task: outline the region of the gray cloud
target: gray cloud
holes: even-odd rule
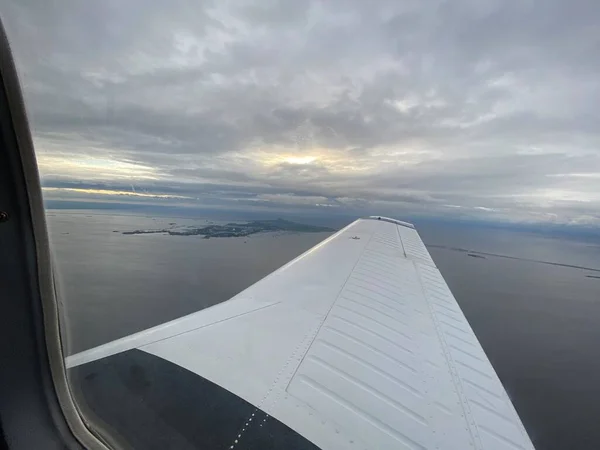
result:
[[[334,208],[358,212],[376,210],[392,214],[460,215],[505,220],[599,224],[600,199],[600,115],[597,106],[600,94],[600,26],[600,6],[593,0],[499,1],[359,1],[247,1],[103,2],[85,5],[70,0],[22,2],[3,0],[3,15],[21,72],[45,185],[56,188],[78,185],[90,189],[143,189],[157,193],[179,193],[188,203],[301,208]]]

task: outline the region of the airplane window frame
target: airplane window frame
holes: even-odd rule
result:
[[[105,450],[110,448],[90,431],[71,394],[67,379],[61,340],[60,311],[54,284],[48,236],[37,165],[23,98],[13,58],[3,24],[0,18],[0,212],[0,249],[0,339],[0,445],[10,449],[48,448],[93,449]]]

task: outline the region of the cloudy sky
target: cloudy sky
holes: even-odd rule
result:
[[[46,197],[236,208],[272,208],[317,211],[474,217],[488,220],[600,224],[600,6],[596,0],[372,0],[254,1],[148,0],[86,2],[74,0],[1,0],[3,19],[17,59],[31,120]]]

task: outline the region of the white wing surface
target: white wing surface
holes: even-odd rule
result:
[[[358,220],[226,302],[105,345],[68,357],[65,364],[71,368],[135,349],[178,365],[238,396],[269,417],[275,418],[322,450],[355,449],[450,449],[529,450],[532,444],[508,396],[475,335],[413,225],[387,218],[372,217]],[[244,448],[245,425],[225,448]]]

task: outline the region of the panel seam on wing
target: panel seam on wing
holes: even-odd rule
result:
[[[361,257],[364,252],[364,248],[344,282],[330,308],[319,323],[308,331],[303,337],[283,365],[263,397],[258,403],[255,410],[244,422],[242,428],[228,449],[233,449],[241,440],[246,430],[252,425],[252,421],[257,411],[261,410],[265,412],[266,416],[263,420],[263,424],[269,416],[268,411],[273,411],[280,399],[282,392],[287,392],[290,383],[306,356],[315,339],[334,306],[338,300]],[[269,398],[276,388],[291,362],[295,359],[298,354],[302,354],[302,358],[299,359],[294,370],[290,375],[284,388],[276,391],[272,401],[267,405]],[[326,241],[329,241],[354,225],[358,221],[355,221],[332,236]],[[373,236],[372,234],[365,246],[366,247]]]
[[[235,315],[216,321],[206,324],[202,325],[198,327],[187,330],[145,343],[141,346],[135,348],[142,349],[147,346],[155,344],[159,342],[171,339],[177,337],[208,327],[233,319],[259,311],[268,308],[275,306],[281,303],[280,301],[278,302],[272,303],[258,308]]]
[[[261,410],[265,415],[262,422],[258,427],[262,427],[270,416],[267,411],[272,411],[278,402],[281,394],[281,392],[277,392],[274,399],[269,406],[264,407],[267,400],[277,385],[282,376],[291,362],[302,348],[311,332],[308,331],[285,362],[267,391],[259,403],[255,406],[255,410],[245,420],[241,430],[238,433],[237,438],[234,438],[233,443],[228,447],[230,450],[235,448],[235,447],[241,440],[246,430],[251,426],[256,413]]]
[[[423,282],[423,279],[419,264],[413,261],[413,264],[420,281],[420,287],[431,316],[447,365],[450,370],[451,379],[457,391],[472,440],[472,444],[476,445],[477,449],[483,449],[482,441],[476,424],[465,395],[462,384],[454,366],[454,361],[448,349],[448,345],[444,337],[444,334],[440,328],[439,321],[435,312],[432,307],[428,294]],[[436,271],[438,269],[434,267]]]
[[[65,367],[70,368],[97,360],[133,349],[142,349],[149,345],[204,328],[238,317],[268,308],[276,305],[282,302],[274,302],[250,310],[244,311],[236,315],[213,321],[194,328],[187,329],[184,331],[151,340],[144,340],[142,344],[136,345],[135,341],[142,338],[152,330],[161,328],[188,317],[179,318],[167,323],[159,325],[96,347],[65,357]],[[192,314],[200,314],[207,311],[212,308],[216,308],[225,304],[227,302],[223,302]],[[87,360],[86,355],[100,352],[100,356],[93,356]],[[101,350],[113,348],[113,350],[107,350],[105,354],[102,354]],[[127,344],[128,340],[133,343]],[[123,345],[122,349],[119,345]]]
[[[329,316],[333,308],[336,304],[340,298],[355,269],[359,263],[365,250],[370,243],[374,235],[374,233],[370,235],[370,236],[361,253],[357,259],[343,284],[338,292],[336,297],[326,314],[323,317],[315,331],[312,336],[312,338],[307,350],[298,364],[294,372],[290,378],[285,388],[286,393],[293,378],[294,378],[299,368],[304,360],[318,333]]]
[[[400,242],[404,256],[404,258],[407,258],[407,255],[405,247],[401,236],[399,228],[401,226],[397,225],[396,224],[395,230],[396,228],[396,233]]]
[[[486,362],[490,365],[492,374],[485,373],[452,357],[452,349],[480,361],[482,359],[469,352],[454,345],[447,344],[449,354],[450,354],[452,361],[475,373],[493,380],[502,388],[496,393],[490,391],[478,384],[457,374],[457,380],[463,388],[464,384],[483,390],[496,397],[513,415],[512,419],[504,418],[517,429],[524,441],[531,444],[527,448],[532,448],[531,440],[506,390],[499,379],[485,352],[476,339],[477,344],[468,342],[464,339],[446,331],[441,331],[444,336],[443,342],[446,343],[446,336],[474,346],[479,349],[484,356]],[[429,279],[424,275],[422,279],[429,281],[428,287],[423,289],[426,291],[426,299],[430,305],[443,306],[442,304],[431,299],[432,295],[430,291],[442,295],[450,295],[459,310],[452,313],[461,315],[472,336],[475,337],[474,333],[462,311],[450,291],[439,269],[430,267],[423,265],[423,271],[433,270],[434,278],[439,277],[445,288],[445,293],[432,288],[432,284],[438,280]],[[450,319],[450,315],[434,311],[435,320],[447,327],[450,327],[459,331],[465,331],[446,321],[436,319],[439,314]],[[478,404],[469,396],[465,395],[465,401],[469,408],[471,403]],[[489,435],[484,426],[475,421],[478,430],[481,429]],[[421,267],[419,267],[419,274],[422,274]],[[499,411],[495,411],[496,414],[500,415]]]

